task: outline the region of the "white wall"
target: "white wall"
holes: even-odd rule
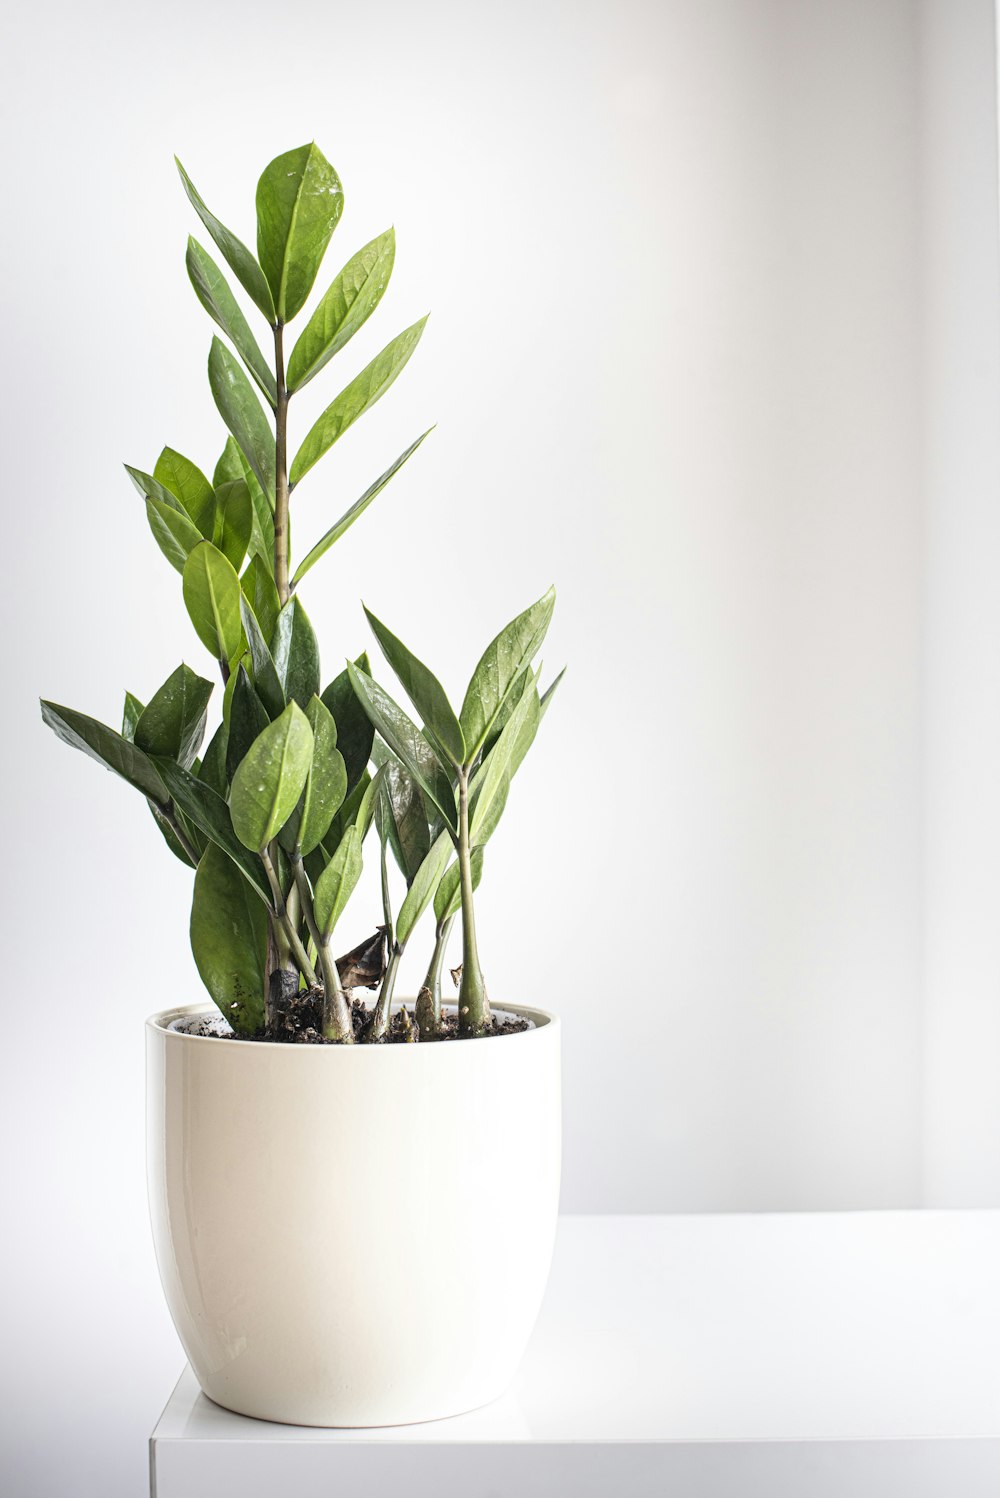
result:
[[[4,1065],[5,1167],[32,1205],[19,1234],[0,1239],[0,1281],[45,1287],[50,1355],[66,1364],[85,1452],[110,1419],[86,1362],[104,1304],[145,1333],[148,1351],[131,1393],[156,1403],[177,1353],[155,1284],[142,1196],[142,1017],[198,990],[186,942],[188,884],[129,791],[50,738],[37,721],[38,692],[114,718],[124,686],[148,694],[180,658],[207,666],[119,463],[150,464],[165,440],[209,465],[223,436],[202,375],[210,330],[182,271],[184,237],[194,224],[170,163],[176,149],[217,211],[249,236],[255,175],[271,154],[314,135],[340,168],[348,195],[330,269],[391,220],[399,233],[399,263],[385,307],[342,360],[346,378],[392,333],[432,307],[426,340],[398,385],[298,492],[297,539],[311,538],[426,424],[440,429],[304,592],[331,665],[364,642],[359,593],[460,691],[482,642],[553,579],[561,596],[546,659],[572,668],[497,834],[481,896],[482,939],[492,993],[549,1001],[566,1017],[566,1208],[618,1211],[907,1205],[921,1184],[921,913],[934,891],[922,876],[922,803],[936,755],[970,824],[975,808],[961,782],[995,757],[943,726],[933,696],[961,692],[968,722],[993,714],[929,646],[928,699],[921,705],[924,455],[984,451],[982,391],[924,373],[939,356],[993,379],[994,325],[957,336],[927,276],[984,277],[982,207],[948,230],[926,193],[981,193],[983,109],[993,106],[988,7],[979,0],[662,0],[385,4],[377,12],[288,0],[275,39],[274,6],[46,2],[11,13],[0,86],[13,229],[0,245],[7,353],[1,416],[7,461],[6,703],[8,1032]],[[990,495],[978,467],[959,497],[972,525],[926,574],[931,614],[960,640],[993,617],[976,514]],[[966,1063],[945,1048],[924,1079],[942,1128],[927,1159],[955,1159],[979,1122],[944,1140]],[[930,793],[927,847],[960,870],[965,842],[948,843],[953,804]],[[940,39],[964,113],[956,126],[937,87],[937,43],[920,67],[921,26]],[[933,1031],[952,932],[929,930],[927,1014]],[[7,1405],[23,1453],[48,1418],[19,1384]],[[102,1449],[92,1491],[108,1494],[135,1454],[120,1443],[114,1459]],[[28,1346],[36,1312],[20,1295],[9,1319],[16,1346]],[[929,536],[948,510],[948,481],[927,489]],[[21,990],[51,1016],[43,1039],[23,1019]],[[983,581],[965,595],[962,552],[980,558]],[[927,1190],[964,1190],[944,1162]],[[961,291],[962,328],[972,329],[979,302]],[[921,90],[946,119],[927,133]],[[930,405],[953,389],[945,428]],[[322,387],[296,417],[304,431]],[[926,347],[921,301],[934,308]]]
[[[922,212],[924,341],[925,669],[924,715],[926,836],[924,845],[925,989],[923,1200],[934,1205],[996,1205],[1000,1199],[1000,769],[1000,591],[996,579],[1000,550],[1000,250],[998,246],[996,111],[992,5],[986,0],[926,0],[922,8],[923,44]]]

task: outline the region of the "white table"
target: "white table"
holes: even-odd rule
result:
[[[155,1498],[383,1498],[551,1498],[870,1498],[996,1498],[1000,1491],[1000,1211],[690,1217],[564,1217],[545,1306],[518,1380],[502,1401],[448,1421],[371,1431],[328,1431],[268,1424],[229,1414],[206,1400],[186,1369],[153,1434],[150,1453]]]

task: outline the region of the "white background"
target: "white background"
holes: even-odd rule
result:
[[[269,157],[314,136],[343,176],[347,199],[327,273],[392,221],[400,242],[392,287],[375,318],[292,410],[297,433],[388,338],[431,308],[426,337],[398,384],[296,492],[294,521],[299,553],[420,430],[439,423],[423,450],[302,588],[331,674],[366,642],[360,595],[437,669],[457,699],[485,640],[553,580],[560,597],[545,659],[571,667],[491,847],[480,902],[481,943],[492,995],[548,1004],[565,1017],[567,1210],[725,1210],[996,1203],[1000,1168],[1000,951],[998,594],[998,306],[993,15],[987,0],[657,0],[327,5],[40,3],[8,18],[0,90],[5,148],[3,447],[5,484],[5,1165],[20,1203],[0,1247],[10,1297],[5,1432],[20,1493],[56,1493],[52,1410],[39,1403],[41,1370],[57,1368],[87,1446],[75,1492],[138,1492],[137,1445],[120,1438],[95,1370],[129,1361],[130,1401],[153,1414],[179,1356],[155,1283],[142,1183],[142,1022],[146,1013],[199,995],[186,937],[189,885],[133,793],[42,730],[39,693],[116,722],[125,686],[145,699],[181,658],[211,671],[120,463],[150,468],[165,441],[210,469],[225,436],[204,379],[210,329],[183,272],[185,234],[198,230],[171,163],[176,150],[220,217],[251,241],[253,184]]]

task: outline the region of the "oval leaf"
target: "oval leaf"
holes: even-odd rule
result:
[[[270,424],[240,363],[217,337],[213,337],[208,364],[209,383],[218,409],[228,429],[235,439],[269,500],[273,501],[275,482],[275,438]]]
[[[468,753],[471,759],[482,749],[507,696],[540,647],[551,619],[555,601],[555,590],[551,587],[544,596],[518,616],[499,633],[487,648],[477,665],[469,684],[461,710],[460,720]]]
[[[207,708],[214,686],[182,663],[156,692],[136,723],[134,741],[146,753],[176,760],[186,768],[191,766],[201,746],[207,719]]]
[[[336,172],[314,143],[284,153],[269,164],[259,179],[256,196],[258,258],[267,279],[279,323],[288,322],[300,311],[310,291],[343,208],[343,190]]]
[[[295,345],[289,361],[287,376],[288,390],[292,392],[304,386],[354,335],[376,308],[388,284],[394,262],[395,248],[395,231],[391,228],[361,249],[339,273],[321,300]]]
[[[337,728],[337,743],[344,760],[347,774],[347,787],[345,797],[350,796],[361,780],[371,758],[374,730],[370,719],[354,691],[345,668],[324,690],[321,699],[333,717]],[[366,654],[362,653],[354,664],[369,675],[370,665]]]
[[[365,606],[365,614],[385,656],[423,720],[423,724],[434,736],[456,766],[465,763],[465,744],[462,730],[442,686],[434,674]]]
[[[242,761],[233,778],[229,802],[234,830],[245,847],[258,852],[265,848],[293,812],[304,787],[312,759],[313,737],[309,722],[297,703],[291,702],[279,718],[260,734]]]
[[[194,883],[190,928],[191,947],[200,976],[216,1005],[238,1033],[251,1036],[263,1027],[264,1015],[265,971],[268,933],[266,912],[228,856],[213,843],[209,843],[198,865]]]
[[[169,447],[163,447],[154,469],[154,479],[167,490],[174,495],[203,537],[211,539],[215,510],[215,495],[211,484],[198,467],[183,455]]]
[[[333,718],[319,697],[314,696],[308,705],[306,713],[313,731],[314,745],[312,762],[303,797],[297,840],[301,853],[306,856],[317,847],[327,832],[334,816],[345,800],[347,788],[347,776],[343,758],[337,746],[337,729]]]
[[[147,518],[154,538],[166,558],[177,571],[182,573],[188,557],[193,549],[205,538],[184,511],[173,505],[155,498],[146,498]]]
[[[320,688],[320,666],[318,644],[311,624],[300,601],[293,596],[280,611],[270,645],[271,654],[286,701],[295,700],[304,710]]]
[[[396,924],[396,940],[401,946],[405,944],[415,925],[435,894],[445,871],[453,846],[450,833],[445,831],[438,837],[425,856],[415,874],[399,912]]]
[[[227,665],[239,651],[242,639],[242,630],[240,608],[241,593],[238,575],[227,558],[208,541],[202,541],[190,554],[183,570],[183,596],[190,617],[200,640],[219,662]]]
[[[43,720],[63,742],[81,751],[115,774],[153,801],[165,806],[170,801],[170,793],[156,767],[143,751],[126,738],[98,721],[72,709],[42,699],[41,708]]]
[[[286,705],[282,686],[273,660],[257,619],[245,596],[241,596],[241,617],[249,648],[254,686],[270,717],[275,720],[284,710]]]
[[[240,478],[219,485],[215,498],[215,511],[211,537],[213,543],[227,558],[235,569],[239,569],[247,552],[253,529],[253,508],[249,489],[244,479]]]
[[[314,912],[317,925],[325,941],[329,939],[360,877],[362,869],[362,838],[358,827],[352,824],[347,829],[335,852],[317,879],[314,890]]]
[[[210,212],[179,161],[175,156],[175,161],[189,200],[217,246],[249,295],[270,323],[275,321],[274,303],[267,281],[260,267],[247,247]]]
[[[225,764],[228,782],[232,782],[238,768],[253,744],[269,724],[270,719],[242,663],[233,674],[234,686],[228,713],[228,733]]]
[[[293,485],[303,477],[348,428],[384,394],[404,367],[417,345],[427,320],[425,316],[390,342],[362,372],[340,393],[314,424],[298,451],[291,467],[290,481]]]
[[[190,280],[201,304],[231,341],[257,384],[274,409],[276,403],[276,385],[275,378],[222,272],[209,255],[193,238],[189,238],[186,259],[186,264]]]

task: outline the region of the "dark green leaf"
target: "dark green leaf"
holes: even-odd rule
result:
[[[293,596],[280,610],[270,645],[270,649],[286,701],[294,700],[304,709],[320,688],[320,664],[317,640],[311,624],[300,601]]]
[[[348,827],[336,850],[316,882],[314,892],[314,914],[318,926],[325,939],[329,938],[359,880],[362,868],[362,839],[358,828],[353,825]]]
[[[151,815],[167,846],[177,859],[189,868],[196,868],[196,862],[190,857],[175,828],[155,803],[147,802]],[[175,807],[173,814],[182,825],[189,843],[194,851],[200,856],[200,833],[184,821],[181,813]]]
[[[343,208],[343,190],[336,172],[314,143],[283,153],[269,164],[259,179],[256,196],[258,259],[267,279],[279,322],[286,323],[296,315],[306,301]]]
[[[147,518],[154,538],[166,558],[177,571],[182,573],[190,552],[203,540],[201,533],[183,510],[158,499],[148,498],[146,502]]]
[[[231,783],[240,764],[253,744],[268,725],[270,719],[242,663],[234,671],[235,680],[229,712],[227,749],[225,762],[227,779]]]
[[[174,157],[187,195],[199,217],[228,263],[251,298],[270,323],[275,321],[274,303],[267,281],[260,267],[247,247],[210,212],[189,178],[179,160]]]
[[[335,399],[314,424],[298,451],[291,467],[290,482],[296,484],[353,423],[381,397],[402,370],[417,345],[427,320],[425,316],[393,340],[374,359]]]
[[[324,535],[310,551],[296,570],[292,580],[292,587],[296,586],[312,567],[346,532],[363,513],[425,439],[432,427],[415,441],[350,508]]]
[[[349,797],[362,778],[371,757],[374,734],[372,723],[354,691],[345,668],[327,687],[322,694],[322,701],[335,720],[338,736],[337,743],[344,760],[347,774],[347,793]],[[366,653],[362,653],[354,663],[361,670],[370,675],[370,664]]]
[[[259,556],[254,556],[250,561],[241,578],[241,587],[244,597],[252,609],[264,640],[268,640],[272,637],[280,608],[277,591],[271,572]]]
[[[446,870],[438,886],[434,901],[435,917],[439,925],[452,916],[459,910],[461,903],[460,864],[455,860]],[[471,855],[472,890],[478,888],[481,880],[483,865],[483,848],[474,848]]]
[[[218,409],[228,429],[237,442],[269,500],[273,501],[275,481],[275,437],[269,422],[240,363],[217,337],[213,337],[208,364],[209,383]]]
[[[227,558],[237,571],[242,564],[252,535],[254,515],[249,488],[242,478],[221,484],[215,496],[216,504],[213,529],[210,537],[215,545]]]
[[[96,720],[75,710],[42,700],[41,707],[43,720],[64,743],[80,750],[123,779],[151,800],[163,805],[169,801],[170,794],[156,767],[144,752],[123,736]]]
[[[215,509],[215,496],[211,485],[205,476],[195,464],[178,452],[169,447],[164,447],[156,463],[153,476],[157,483],[175,496],[192,522],[203,537],[211,539]]]
[[[218,661],[227,665],[239,651],[242,639],[240,607],[241,594],[239,578],[228,559],[208,541],[202,541],[190,554],[183,570],[183,596],[189,615],[200,640]]]
[[[368,789],[372,782],[372,778],[366,771],[359,782],[345,799],[342,805],[333,818],[320,848],[311,855],[305,855],[311,879],[314,884],[322,867],[339,844],[348,826],[357,823],[358,814]],[[316,864],[317,855],[322,855],[318,868]]]
[[[419,787],[406,768],[377,740],[373,749],[376,762],[384,771],[383,784],[376,804],[375,817],[380,839],[389,846],[408,885],[412,882],[429,850],[431,842],[423,796]]]
[[[396,922],[396,941],[404,946],[414,926],[434,896],[446,868],[453,846],[450,834],[446,831],[440,834],[428,851],[412,878]]]
[[[477,665],[467,690],[460,715],[468,755],[473,758],[483,746],[505,701],[507,695],[540,647],[551,619],[555,600],[555,590],[550,588],[546,594],[506,626],[489,645]]]
[[[187,768],[191,766],[201,746],[207,721],[207,709],[213,688],[212,683],[202,678],[182,664],[171,675],[155,694],[140,716],[135,728],[134,741],[146,754],[174,759]]]
[[[268,725],[250,748],[233,776],[229,800],[233,828],[244,846],[255,851],[263,850],[292,814],[303,790],[312,759],[313,737],[310,724],[300,707],[293,700],[275,722]]]
[[[250,492],[254,515],[254,522],[250,545],[250,553],[259,557],[273,577],[274,563],[274,523],[272,499],[263,490],[251,466],[237,446],[237,453],[243,476]]]
[[[385,656],[423,720],[425,728],[429,730],[456,766],[465,763],[465,746],[462,730],[438,678],[365,606],[366,616]]]
[[[186,259],[187,270],[196,294],[204,308],[232,342],[256,382],[273,408],[276,404],[276,387],[275,378],[221,270],[202,247],[193,238],[189,238]]]
[[[246,1035],[258,1033],[263,1026],[268,915],[228,856],[211,842],[200,859],[194,883],[190,928],[191,945],[198,971],[213,1000],[236,1032]]]
[[[294,347],[288,364],[287,381],[289,391],[295,391],[312,379],[361,327],[377,306],[388,283],[394,261],[395,247],[395,231],[391,228],[368,244],[352,258],[337,276],[319,303]]]
[[[126,691],[123,713],[122,736],[131,742],[134,742],[136,724],[143,710],[143,704],[131,693]]]
[[[451,777],[424,736],[408,716],[369,675],[348,664],[348,672],[352,686],[375,728],[441,813],[453,831],[457,831],[457,818],[454,790]]]
[[[222,722],[209,742],[198,771],[198,779],[208,786],[224,799],[228,791],[227,758],[229,731],[228,723]]]
[[[248,851],[236,836],[226,801],[208,784],[171,760],[157,760],[156,766],[163,778],[175,803],[189,821],[193,822],[209,839],[223,849],[249,881],[262,900],[269,904],[270,892],[259,859]]]
[[[241,595],[241,617],[251,656],[253,680],[257,693],[272,720],[280,716],[286,706],[283,689],[272,657],[255,614],[245,597]]]

